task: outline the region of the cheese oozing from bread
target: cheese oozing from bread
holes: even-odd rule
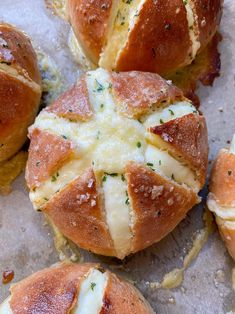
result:
[[[191,0],[186,0],[188,1],[184,1],[187,14],[188,26],[189,32],[189,36],[192,44],[190,48],[188,59],[188,63],[191,63],[195,58],[199,50],[201,45],[199,39],[199,31],[198,24],[197,20],[198,18],[194,16],[193,7],[194,5]]]
[[[130,251],[131,245],[132,234],[131,229],[131,220],[130,216],[129,209],[130,204],[129,199],[127,192],[127,185],[124,176],[114,176],[107,175],[103,183],[104,197],[105,201],[106,217],[107,224],[112,238],[114,242],[114,247],[118,255],[121,259],[126,256],[129,251]]]
[[[107,273],[103,273],[97,269],[92,268],[85,279],[82,281],[77,301],[74,307],[71,311],[71,314],[99,314],[103,305],[103,298],[108,278]],[[0,306],[0,314],[11,314],[13,313],[11,309],[10,304],[11,297],[8,297]]]
[[[128,40],[128,36],[132,29],[134,28],[136,19],[138,18],[139,12],[144,4],[145,0],[133,0],[131,1],[119,1],[119,4],[117,8],[116,15],[112,29],[108,37],[106,46],[101,54],[99,64],[102,67],[111,70],[115,68],[117,61],[122,50],[125,46]]]
[[[99,314],[103,305],[103,297],[107,282],[107,274],[103,273],[98,270],[93,268],[89,273],[87,277],[82,283],[80,287],[80,291],[77,302],[71,313],[74,314]]]
[[[74,151],[73,159],[64,164],[52,177],[40,183],[39,187],[30,191],[30,198],[36,209],[42,209],[50,199],[83,173],[87,168],[92,167],[96,176],[98,189],[103,196],[104,208],[104,216],[118,257],[123,258],[130,251],[133,233],[132,228],[135,218],[127,190],[127,185],[124,175],[126,166],[130,161],[146,165],[166,178],[193,190],[197,193],[200,188],[200,184],[196,178],[195,171],[183,162],[168,152],[168,147],[161,148],[152,141],[149,128],[189,114],[199,114],[189,101],[178,101],[171,105],[158,108],[153,112],[142,117],[140,121],[126,117],[118,112],[110,81],[109,73],[103,69],[87,72],[86,80],[90,104],[93,110],[93,114],[89,121],[74,122],[50,112],[42,111],[31,128],[38,128],[66,139],[72,142]]]
[[[149,165],[151,169],[181,184],[185,184],[196,191],[197,193],[200,189],[200,182],[196,179],[195,174],[190,168],[184,165],[170,155],[167,151],[163,151],[156,147],[152,145],[148,145],[145,154],[147,165]]]
[[[159,109],[155,112],[151,114],[146,116],[143,120],[144,120],[144,126],[148,129],[151,127],[157,126],[170,121],[174,119],[180,118],[186,115],[193,113],[198,113],[194,106],[190,103],[186,101],[180,101],[182,102],[177,102],[172,105],[169,106],[162,109],[161,108]]]

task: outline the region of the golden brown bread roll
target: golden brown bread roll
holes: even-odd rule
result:
[[[222,0],[160,0],[156,1],[150,0],[129,0],[125,1],[121,0],[67,0],[67,15],[77,39],[77,45],[80,55],[76,55],[80,59],[80,63],[84,63],[84,59],[89,59],[88,63],[105,68],[109,70],[126,71],[135,70],[155,72],[161,75],[165,75],[172,71],[191,63],[197,54],[205,48],[217,31],[221,16],[221,12]]]
[[[136,288],[129,283],[118,277],[114,274],[101,268],[98,264],[60,264],[55,267],[46,269],[38,272],[32,275],[18,283],[11,288],[11,295],[0,307],[0,314],[29,314],[27,313],[64,314],[70,313],[77,314],[113,314],[118,313],[137,314],[153,314],[153,311],[148,303]]]
[[[26,169],[26,178],[30,191],[30,198],[35,208],[43,211],[61,231],[64,235],[81,247],[98,254],[114,256],[121,258],[145,248],[160,240],[171,231],[185,216],[188,211],[199,201],[198,193],[204,184],[207,167],[208,149],[207,131],[205,119],[198,112],[189,100],[185,99],[180,90],[156,74],[140,72],[131,72],[115,73],[100,69],[84,74],[73,87],[59,98],[56,102],[42,111],[29,131],[29,136],[31,140],[28,163]]]
[[[230,254],[235,261],[235,137],[234,135],[230,149],[221,149],[214,163],[211,175],[209,190],[210,192],[208,196],[207,204],[209,208],[215,215],[219,230],[222,237],[225,243]]]
[[[37,57],[29,39],[25,34],[9,24],[0,24],[0,162],[9,158],[15,154],[21,147],[24,143],[27,137],[27,129],[30,124],[32,124],[38,110],[41,94],[41,80],[37,62]]]

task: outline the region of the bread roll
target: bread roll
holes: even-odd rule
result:
[[[234,135],[230,149],[221,149],[214,163],[211,175],[209,190],[210,192],[208,196],[207,204],[209,208],[215,215],[219,230],[222,237],[225,243],[230,254],[235,261],[235,137]]]
[[[217,31],[221,16],[221,10],[222,0],[160,0],[156,1],[150,0],[112,0],[67,0],[67,14],[74,33],[77,39],[77,44],[79,52],[80,63],[84,63],[84,59],[90,60],[90,65],[99,66],[109,70],[126,71],[135,70],[155,72],[161,75],[165,75],[179,68],[189,64],[194,60],[196,55],[205,48]]]
[[[110,313],[147,314],[152,314],[154,313],[150,306],[144,298],[136,288],[114,274],[101,268],[98,264],[62,264],[55,267],[46,269],[38,272],[32,275],[18,283],[11,288],[11,295],[0,307],[0,314],[17,314],[15,313],[26,314],[30,313],[65,314],[69,313],[78,314],[106,314]]]
[[[96,253],[121,258],[145,248],[162,239],[184,218],[186,214],[199,200],[198,193],[204,184],[207,167],[208,149],[207,131],[205,119],[198,112],[189,100],[184,97],[181,91],[156,74],[140,72],[131,72],[115,73],[99,69],[88,72],[79,79],[77,84],[60,97],[56,102],[42,111],[29,131],[29,136],[31,140],[28,163],[26,169],[26,178],[30,191],[30,198],[35,208],[46,213],[62,233],[81,247]]]
[[[25,34],[9,24],[0,24],[0,162],[5,160],[11,157],[19,150],[26,140],[27,136],[27,129],[30,124],[32,124],[38,110],[41,94],[41,80],[37,62],[37,58],[33,48],[29,39]]]

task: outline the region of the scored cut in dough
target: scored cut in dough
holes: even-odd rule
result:
[[[91,166],[93,169],[101,197],[102,211],[115,250],[119,258],[124,258],[130,250],[134,234],[132,228],[136,221],[135,212],[132,207],[132,203],[129,199],[127,183],[125,176],[126,167],[129,162],[135,162],[139,164],[143,164],[175,184],[181,185],[186,189],[198,194],[201,184],[196,175],[196,171],[172,153],[168,152],[168,147],[160,147],[151,141],[150,128],[191,114],[198,114],[197,110],[186,98],[181,101],[177,100],[168,106],[164,103],[143,115],[140,120],[127,117],[118,110],[115,97],[112,90],[112,86],[109,72],[103,69],[87,72],[86,79],[90,105],[94,113],[88,121],[73,121],[66,118],[62,118],[55,114],[45,110],[40,113],[30,131],[32,135],[34,128],[45,131],[70,141],[74,151],[74,156],[68,161],[49,178],[44,180],[35,188],[30,190],[30,197],[35,209],[42,209],[56,195],[81,175]]]

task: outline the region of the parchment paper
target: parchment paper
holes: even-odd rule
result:
[[[181,287],[171,290],[152,290],[145,282],[161,280],[164,274],[174,268],[182,266],[182,259],[190,248],[192,236],[196,230],[202,227],[202,204],[192,210],[183,222],[167,237],[159,243],[133,256],[129,257],[122,263],[116,260],[101,257],[81,251],[85,261],[98,261],[115,271],[132,279],[158,313],[189,314],[193,313],[208,314],[215,313],[222,314],[235,309],[235,297],[231,287],[231,271],[233,264],[217,232],[210,236],[209,240],[196,260],[185,273],[185,278]],[[58,255],[54,248],[52,231],[46,224],[41,214],[34,212],[29,200],[24,180],[24,174],[15,181],[12,193],[8,196],[0,198],[0,273],[7,269],[13,269],[16,274],[13,283],[34,272],[58,261]],[[220,50],[222,54],[222,68],[220,78],[216,79],[213,88],[204,87],[200,86],[198,93],[201,98],[201,109],[207,118],[210,140],[210,159],[213,159],[220,148],[224,147],[235,131],[235,0],[225,0],[224,11],[221,28],[223,39]],[[32,38],[34,46],[41,49],[53,59],[61,72],[64,82],[64,89],[73,82],[79,74],[78,67],[73,61],[67,45],[69,26],[45,8],[44,0],[0,0],[0,21],[11,23],[26,31]],[[9,285],[0,285],[0,301],[7,297]],[[217,276],[222,271],[223,276]]]

